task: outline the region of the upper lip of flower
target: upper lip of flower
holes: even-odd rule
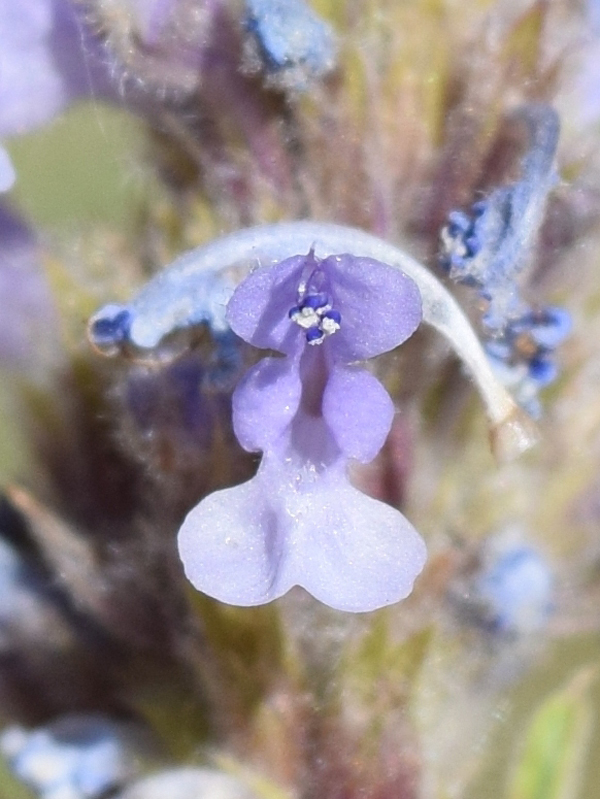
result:
[[[257,347],[291,354],[297,350],[299,340],[305,340],[304,324],[297,325],[290,322],[290,313],[302,302],[313,297],[326,303],[318,308],[338,311],[341,324],[327,342],[337,360],[348,363],[373,357],[396,347],[412,334],[422,319],[421,295],[415,282],[403,273],[373,259],[357,257],[349,254],[333,255],[321,260],[311,251],[308,256],[293,256],[272,267],[261,268],[250,274],[237,289],[228,305],[226,317],[233,330],[243,339]],[[315,318],[310,321],[312,327],[321,324],[321,314],[315,308]]]

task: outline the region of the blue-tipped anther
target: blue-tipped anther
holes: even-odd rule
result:
[[[540,387],[544,387],[554,382],[558,375],[558,366],[552,361],[540,357],[532,359],[529,363],[529,375]]]
[[[468,256],[472,257],[476,256],[481,249],[482,245],[481,239],[475,235],[468,235],[464,240],[465,247],[467,251]]]
[[[331,309],[323,314],[323,318],[332,320],[335,324],[340,325],[341,323],[341,315],[336,309]]]
[[[321,292],[314,294],[309,294],[305,297],[303,299],[301,303],[301,308],[305,308],[307,307],[316,310],[330,305],[329,299],[327,294]]]
[[[131,321],[131,313],[127,308],[117,305],[106,305],[91,321],[89,327],[89,336],[92,344],[101,349],[117,345],[128,339]]]
[[[471,211],[474,216],[479,217],[483,215],[488,208],[490,204],[485,200],[481,200],[474,203],[471,207]]]
[[[295,306],[290,309],[288,313],[288,316],[292,321],[296,315],[301,313],[301,309],[300,306]]]
[[[322,342],[326,334],[318,327],[312,327],[306,331],[306,339],[309,344],[318,344]]]
[[[472,221],[468,215],[461,211],[451,211],[448,216],[448,228],[451,235],[455,236],[460,233],[464,234],[468,232],[472,225]]]
[[[572,327],[572,317],[566,309],[558,307],[547,307],[539,315],[534,315],[531,335],[538,346],[548,350],[553,350],[567,338],[571,331]]]

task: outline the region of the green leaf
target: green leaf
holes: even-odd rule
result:
[[[506,795],[508,799],[572,799],[578,796],[584,771],[583,762],[588,752],[593,720],[590,690],[598,672],[589,665],[577,673],[568,684],[549,696],[534,715],[519,751],[518,759]]]

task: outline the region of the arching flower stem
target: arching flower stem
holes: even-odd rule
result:
[[[494,374],[487,357],[469,321],[454,298],[429,270],[398,247],[361,230],[334,224],[305,221],[260,226],[238,231],[184,254],[146,286],[126,309],[131,317],[126,341],[140,348],[153,348],[171,331],[209,320],[198,319],[198,303],[194,301],[200,275],[205,274],[206,278],[233,266],[275,264],[294,254],[313,250],[318,259],[342,252],[351,253],[357,257],[372,258],[401,270],[417,284],[422,298],[423,320],[444,335],[467,368],[484,401],[490,422],[492,447],[497,457],[502,460],[517,456],[535,443],[537,438],[535,424],[518,406]],[[108,307],[112,315],[124,306],[106,306],[90,321],[90,338],[94,344],[94,325],[107,320]],[[227,297],[233,290],[233,284],[220,286],[223,311]],[[120,329],[121,341],[125,337]]]

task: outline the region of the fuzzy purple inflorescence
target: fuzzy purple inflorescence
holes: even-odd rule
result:
[[[233,393],[233,427],[243,448],[264,453],[256,477],[241,485],[211,494],[187,515],[179,534],[179,548],[188,578],[200,590],[226,603],[250,606],[272,601],[298,584],[332,608],[349,611],[370,611],[408,596],[426,558],[425,544],[411,525],[397,510],[362,494],[350,484],[346,473],[348,458],[369,463],[382,448],[394,416],[393,402],[376,378],[355,363],[395,348],[413,333],[422,319],[421,295],[414,281],[400,271],[370,258],[337,255],[321,260],[311,253],[286,259],[275,266],[258,268],[237,288],[228,305],[228,322],[239,336],[256,347],[277,351],[288,357],[266,357],[247,373]]]

